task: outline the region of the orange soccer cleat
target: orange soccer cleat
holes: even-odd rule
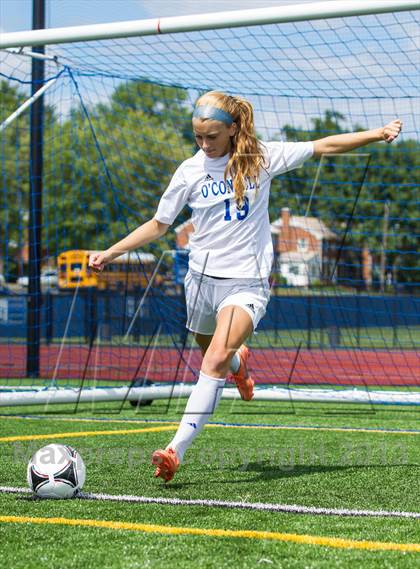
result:
[[[155,451],[152,455],[152,464],[157,466],[154,476],[163,478],[165,482],[169,482],[173,478],[179,467],[180,463],[175,451],[171,448],[169,448],[164,450],[160,449]]]
[[[247,361],[249,357],[250,353],[249,349],[244,345],[239,348],[238,352],[240,360],[240,365],[239,369],[236,373],[232,373],[232,376],[235,382],[240,394],[242,399],[246,401],[250,401],[253,397],[253,392],[254,382],[248,372],[247,365]]]

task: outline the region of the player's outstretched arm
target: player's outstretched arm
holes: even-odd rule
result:
[[[329,136],[318,140],[314,141],[314,156],[319,157],[324,154],[344,153],[368,144],[374,142],[384,141],[390,143],[397,138],[402,128],[402,122],[397,119],[380,128],[366,131]]]
[[[139,248],[164,235],[169,227],[169,225],[162,223],[155,219],[152,219],[140,226],[122,240],[115,244],[105,251],[92,253],[89,258],[89,266],[96,271],[102,271],[104,266],[122,254]]]

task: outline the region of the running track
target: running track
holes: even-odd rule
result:
[[[308,350],[302,349],[299,355],[292,379],[293,384],[376,385],[420,386],[420,354],[413,351],[354,350],[350,349],[332,350]],[[199,349],[185,350],[182,360],[175,348],[160,348],[153,351],[149,350],[139,370],[138,377],[146,377],[154,381],[178,382],[195,380],[195,370],[200,369],[201,357]],[[92,350],[86,375],[87,379],[112,380],[128,382],[132,380],[139,362],[144,355],[144,348],[103,346]],[[41,378],[81,378],[88,358],[88,350],[86,346],[76,345],[64,347],[58,367],[59,345],[41,347]],[[295,350],[275,349],[255,349],[251,355],[250,366],[257,383],[283,384],[287,382],[296,354]],[[17,378],[25,376],[26,356],[26,347],[22,345],[0,346],[0,378]]]

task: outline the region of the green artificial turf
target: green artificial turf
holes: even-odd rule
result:
[[[379,407],[374,410],[356,406],[301,404],[291,407],[286,403],[232,403],[223,400],[212,422],[236,424],[230,427],[216,426],[205,428],[186,456],[186,461],[172,482],[166,485],[153,477],[149,461],[152,450],[167,445],[175,431],[124,433],[118,431],[171,426],[170,421],[179,420],[182,408],[160,402],[136,412],[127,404],[119,414],[117,403],[80,407],[76,415],[69,406],[62,406],[41,415],[39,408],[15,408],[12,413],[38,416],[42,418],[0,417],[0,437],[46,435],[45,440],[0,442],[0,486],[26,487],[26,463],[35,450],[51,442],[70,444],[79,450],[87,465],[86,492],[189,499],[209,499],[289,504],[333,508],[420,511],[419,475],[420,471],[420,413],[413,408]],[[215,567],[280,567],[285,568],[370,567],[409,568],[418,566],[420,554],[389,551],[370,551],[247,538],[181,535],[173,536],[137,531],[72,526],[0,523],[1,557],[5,567],[109,567]],[[107,520],[190,528],[265,531],[339,538],[399,543],[420,543],[420,524],[418,519],[290,514],[204,507],[91,501],[77,499],[64,501],[32,500],[26,494],[0,494],[0,516],[59,517],[74,519]],[[111,431],[117,434],[73,437],[69,434],[86,432]],[[240,428],[243,424],[283,426],[290,429]],[[50,435],[69,432],[68,438],[56,439]],[[374,431],[411,430],[413,434]]]

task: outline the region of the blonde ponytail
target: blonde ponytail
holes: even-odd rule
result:
[[[225,170],[225,181],[228,175],[232,177],[233,184],[235,195],[235,199],[239,207],[243,206],[245,199],[245,194],[248,181],[254,182],[258,190],[259,184],[259,173],[260,167],[264,167],[264,157],[261,145],[256,136],[255,131],[252,105],[246,100],[240,97],[229,96],[223,93],[215,91],[211,91],[199,98],[195,106],[210,105],[217,107],[230,114],[237,125],[236,133],[231,138],[231,144],[230,157]]]

